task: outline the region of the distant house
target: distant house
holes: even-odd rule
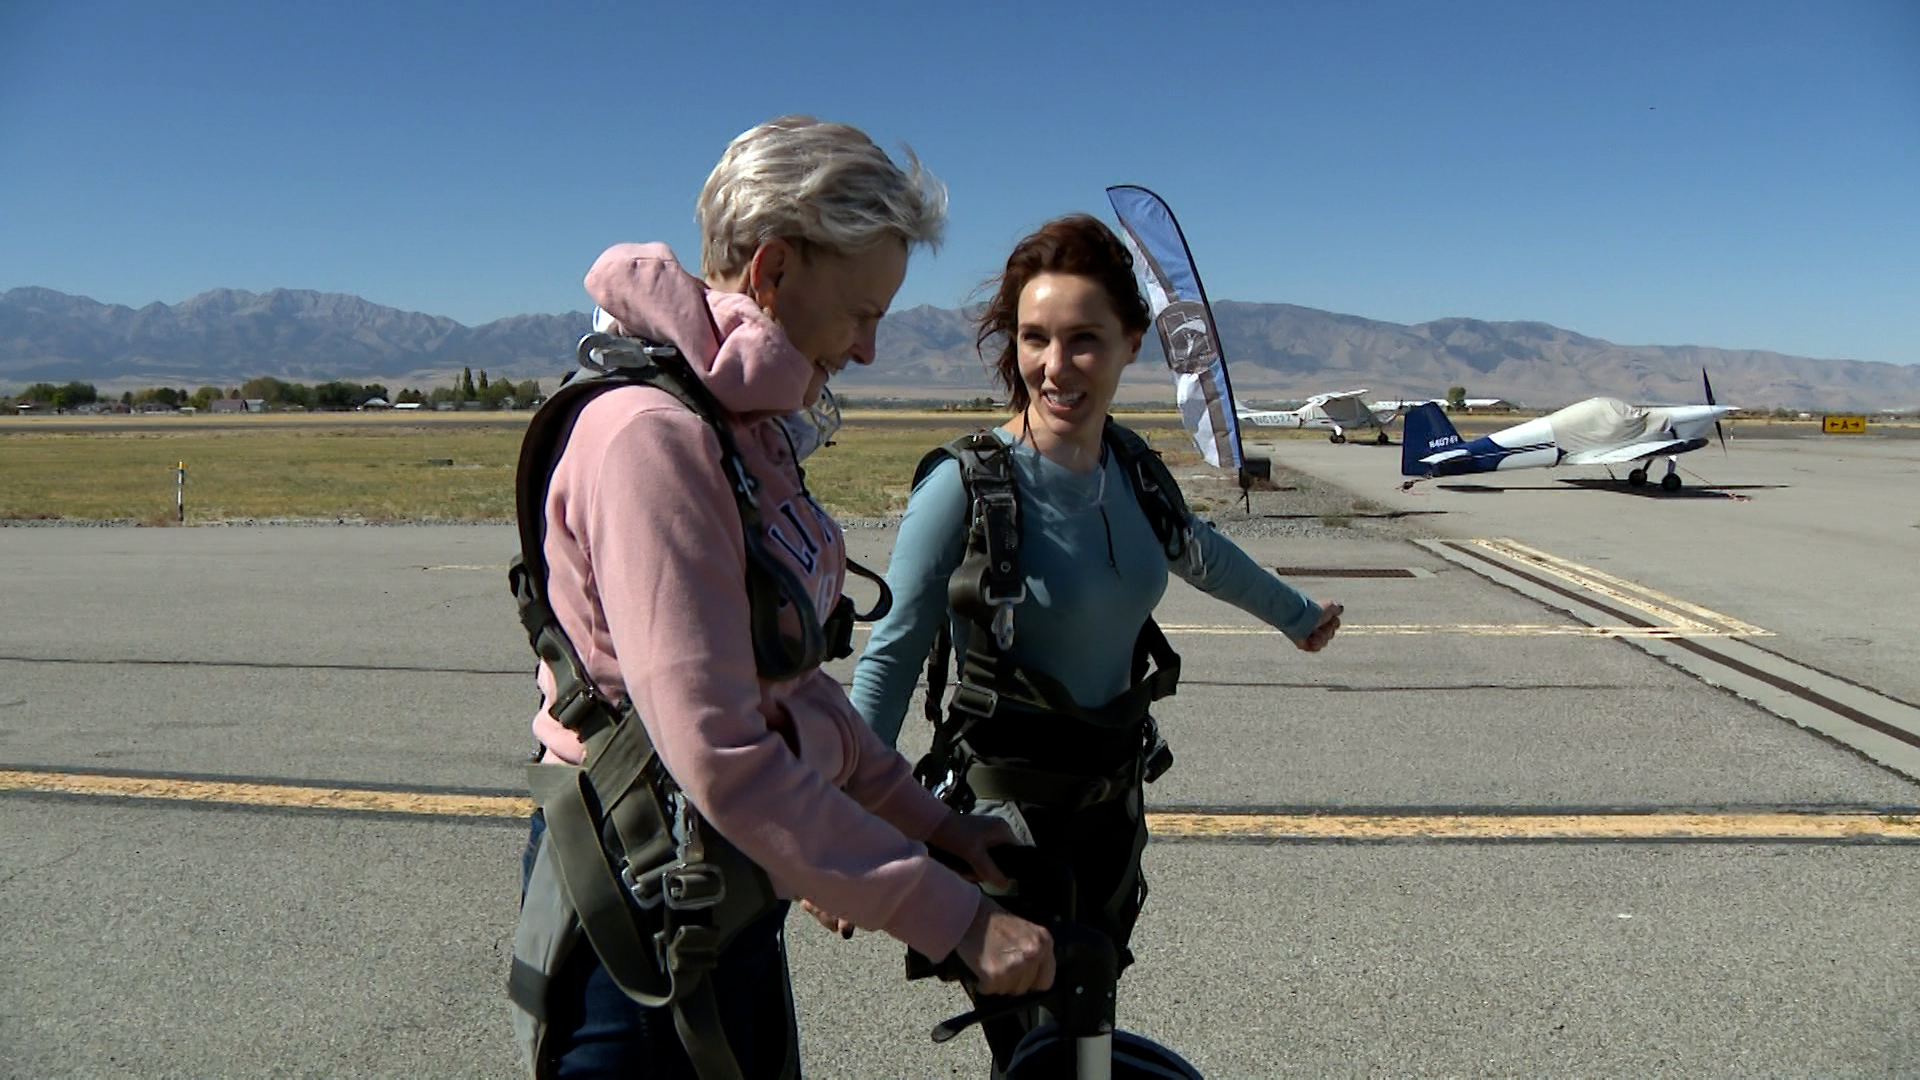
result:
[[[374,411],[385,410],[391,407],[390,403],[386,399],[379,397],[372,397],[357,407],[360,411],[372,410]]]
[[[176,406],[162,402],[152,401],[139,404],[136,408],[136,412],[144,414],[169,413],[178,411]]]
[[[393,409],[398,410],[418,410],[422,408],[422,403],[418,402],[401,402],[393,405]]]
[[[240,414],[250,411],[247,402],[242,399],[232,399],[222,398],[212,400],[209,405],[209,412],[216,414]]]
[[[472,400],[460,402],[460,407],[461,411],[484,411],[487,407],[484,402]]]
[[[265,413],[267,410],[267,401],[264,399],[244,399],[245,411],[249,413]]]

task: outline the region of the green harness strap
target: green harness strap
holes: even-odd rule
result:
[[[667,392],[703,419],[720,444],[721,462],[742,520],[756,667],[763,679],[787,680],[850,652],[853,621],[883,616],[891,600],[884,587],[874,611],[861,616],[844,595],[823,628],[803,582],[764,548],[756,480],[743,463],[718,403],[672,348],[596,333],[581,340],[578,357],[597,376],[565,385],[530,422],[517,470],[516,499],[522,550],[509,567],[509,580],[531,645],[555,678],[552,716],[583,739],[584,765],[530,764],[529,790],[546,815],[547,837],[573,916],[615,985],[643,1007],[670,1007],[677,1032],[700,1080],[738,1080],[741,1071],[725,1037],[710,976],[728,940],[778,903],[766,873],[706,825],[662,766],[632,701],[611,702],[594,684],[546,600],[545,502],[550,480],[581,409],[600,392],[640,384]],[[517,962],[509,980],[510,997],[532,1016],[545,1018],[548,975]],[[790,608],[798,639],[783,632],[781,610]],[[875,578],[849,560],[850,570]]]

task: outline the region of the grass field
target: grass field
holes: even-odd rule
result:
[[[447,414],[443,415],[281,414],[236,417],[0,418],[0,520],[53,519],[130,521],[155,525],[175,523],[175,463],[186,463],[186,524],[271,519],[375,521],[507,521],[513,516],[512,479],[526,413]],[[842,518],[879,518],[903,509],[915,464],[927,450],[963,432],[1000,422],[997,413],[851,412],[835,446],[808,461],[809,484],[824,504]],[[1121,418],[1150,439],[1177,471],[1198,464],[1199,457],[1171,414],[1128,414]],[[1728,424],[1732,438],[1818,437],[1818,422],[1743,420]],[[1517,422],[1513,416],[1457,417],[1462,434],[1471,437]],[[1325,439],[1325,432],[1247,428],[1248,440]],[[1920,425],[1876,425],[1873,431],[1891,437],[1920,437]]]
[[[159,525],[175,523],[175,464],[187,466],[186,524],[268,519],[395,521],[499,521],[513,517],[513,477],[525,416],[493,414],[492,423],[456,418],[312,416],[263,423],[268,418],[198,419],[186,425],[164,418],[57,424],[12,420],[0,423],[0,519],[119,520]],[[915,464],[928,449],[968,430],[998,421],[988,414],[930,413],[849,419],[833,447],[808,460],[809,486],[837,517],[881,517],[903,509]],[[1145,432],[1178,466],[1199,460],[1178,431],[1162,428]]]

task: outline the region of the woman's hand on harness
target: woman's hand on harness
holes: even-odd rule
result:
[[[1056,973],[1052,935],[1044,928],[1009,913],[984,894],[969,929],[955,948],[955,954],[976,976],[978,993],[994,995],[1017,995],[1051,988]]]
[[[973,878],[998,888],[1008,888],[1011,882],[989,856],[988,849],[1000,845],[1013,845],[1019,842],[1007,821],[1000,817],[956,813],[949,814],[926,840],[927,844],[964,860],[972,868]]]
[[[1339,628],[1344,609],[1340,603],[1328,602],[1322,606],[1320,619],[1308,636],[1294,643],[1298,649],[1308,652],[1317,652],[1324,648],[1333,638]]]
[[[842,918],[815,905],[812,901],[802,898],[799,902],[801,908],[827,929],[841,935],[842,938],[850,939],[853,935],[856,926],[849,920]]]

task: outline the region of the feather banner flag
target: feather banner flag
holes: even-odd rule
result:
[[[1140,186],[1110,186],[1106,192],[1123,229],[1122,235],[1134,259],[1135,270],[1145,290],[1163,349],[1175,382],[1177,402],[1183,423],[1209,465],[1244,470],[1246,465],[1225,359],[1212,312],[1183,234],[1170,209],[1160,197]]]

